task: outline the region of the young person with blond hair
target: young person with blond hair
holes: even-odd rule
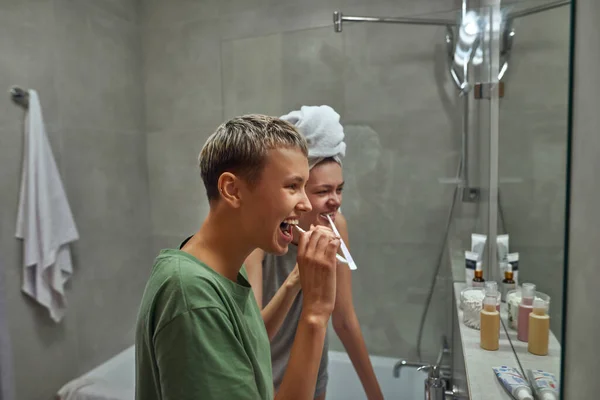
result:
[[[283,255],[294,238],[298,239],[298,277],[303,293],[303,304],[286,372],[275,399],[279,400],[312,399],[326,334],[327,324],[334,307],[336,291],[336,255],[340,242],[328,227],[312,227],[304,233],[294,234],[294,222],[312,209],[304,189],[309,175],[306,141],[290,123],[263,115],[250,115],[233,119],[223,124],[209,137],[199,156],[200,169],[210,205],[209,213],[197,232],[179,249],[164,249],[156,259],[142,298],[136,329],[136,400],[202,400],[274,399],[269,339],[242,262],[257,248],[269,253]]]

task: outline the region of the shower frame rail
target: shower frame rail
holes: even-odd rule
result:
[[[336,32],[341,32],[343,21],[352,22],[366,22],[387,23],[400,24],[423,25],[448,26],[455,26],[459,24],[456,20],[446,19],[425,18],[411,17],[387,17],[365,16],[346,16],[340,11],[334,11],[333,15],[334,25]],[[510,20],[542,12],[571,4],[571,0],[561,0],[550,3],[533,7],[524,10],[506,13],[506,19]]]

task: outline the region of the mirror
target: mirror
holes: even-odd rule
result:
[[[0,213],[0,370],[5,378],[10,367],[18,399],[54,398],[56,390],[132,346],[134,325],[149,271],[160,248],[176,248],[197,227],[210,209],[196,164],[201,145],[220,123],[236,115],[254,112],[280,116],[305,105],[330,105],[341,115],[348,152],[343,164],[345,184],[342,208],[349,224],[349,249],[360,269],[353,273],[353,302],[364,340],[386,399],[423,391],[423,372],[412,366],[392,378],[392,367],[400,358],[421,363],[447,362],[450,345],[459,356],[461,343],[446,343],[453,333],[453,286],[465,281],[464,249],[470,249],[470,233],[509,234],[509,253],[519,253],[519,282],[535,282],[539,291],[549,295],[552,338],[549,356],[533,356],[504,319],[513,346],[504,346],[507,354],[514,352],[523,368],[542,368],[559,375],[562,319],[570,22],[570,1],[544,0],[431,0],[427,1],[373,0],[232,0],[228,1],[150,0],[97,1],[41,0],[4,2],[0,6],[3,97],[0,102],[0,169]],[[80,236],[72,246],[74,276],[65,288],[69,305],[64,321],[56,324],[46,309],[21,290],[23,277],[22,244],[15,236],[24,142],[24,92],[5,93],[13,85],[38,91],[48,137]],[[517,19],[501,36],[504,94],[497,104],[474,99],[475,83],[487,80],[475,74],[465,79],[463,69],[449,70],[449,64],[465,65],[457,46],[459,21],[463,11],[498,2]],[[362,392],[345,356],[345,344],[332,332],[328,400]],[[491,206],[485,189],[490,187],[489,150],[499,153],[498,224],[488,225]],[[474,72],[489,71],[489,32],[480,32],[479,42],[472,41]],[[499,121],[486,120],[491,108],[499,105]],[[493,148],[489,140],[492,125],[498,134],[499,145]],[[119,385],[134,378],[117,373]],[[446,258],[452,259],[453,272],[444,269]],[[381,16],[359,22],[354,16]]]
[[[559,379],[561,346],[564,258],[567,150],[569,101],[568,94],[571,9],[569,1],[523,1],[502,7],[517,15],[508,34],[512,45],[504,47],[508,58],[508,68],[503,78],[505,91],[499,106],[499,133],[498,234],[508,234],[509,253],[518,254],[518,284],[529,282],[536,285],[537,297],[549,296],[550,337],[548,355],[542,357],[531,353],[529,344],[517,338],[518,318],[505,318],[503,322],[522,369],[542,369],[552,373]],[[518,295],[513,295],[507,300],[513,316],[517,316]]]

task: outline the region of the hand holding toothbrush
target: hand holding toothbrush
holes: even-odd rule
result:
[[[301,231],[298,246],[298,266],[303,296],[303,312],[307,317],[316,319],[320,323],[327,323],[334,307],[336,292],[336,255],[340,245],[340,238],[333,233],[329,228],[321,226],[312,226],[309,231]]]

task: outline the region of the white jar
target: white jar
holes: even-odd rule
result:
[[[483,288],[471,288],[461,291],[461,304],[463,312],[463,323],[470,328],[480,330],[480,314],[482,307],[482,303],[484,296],[484,292]]]
[[[521,301],[521,289],[517,287],[517,289],[509,291],[507,294],[506,300],[507,308],[508,320],[510,328],[517,330],[518,328],[518,313],[519,305]]]

